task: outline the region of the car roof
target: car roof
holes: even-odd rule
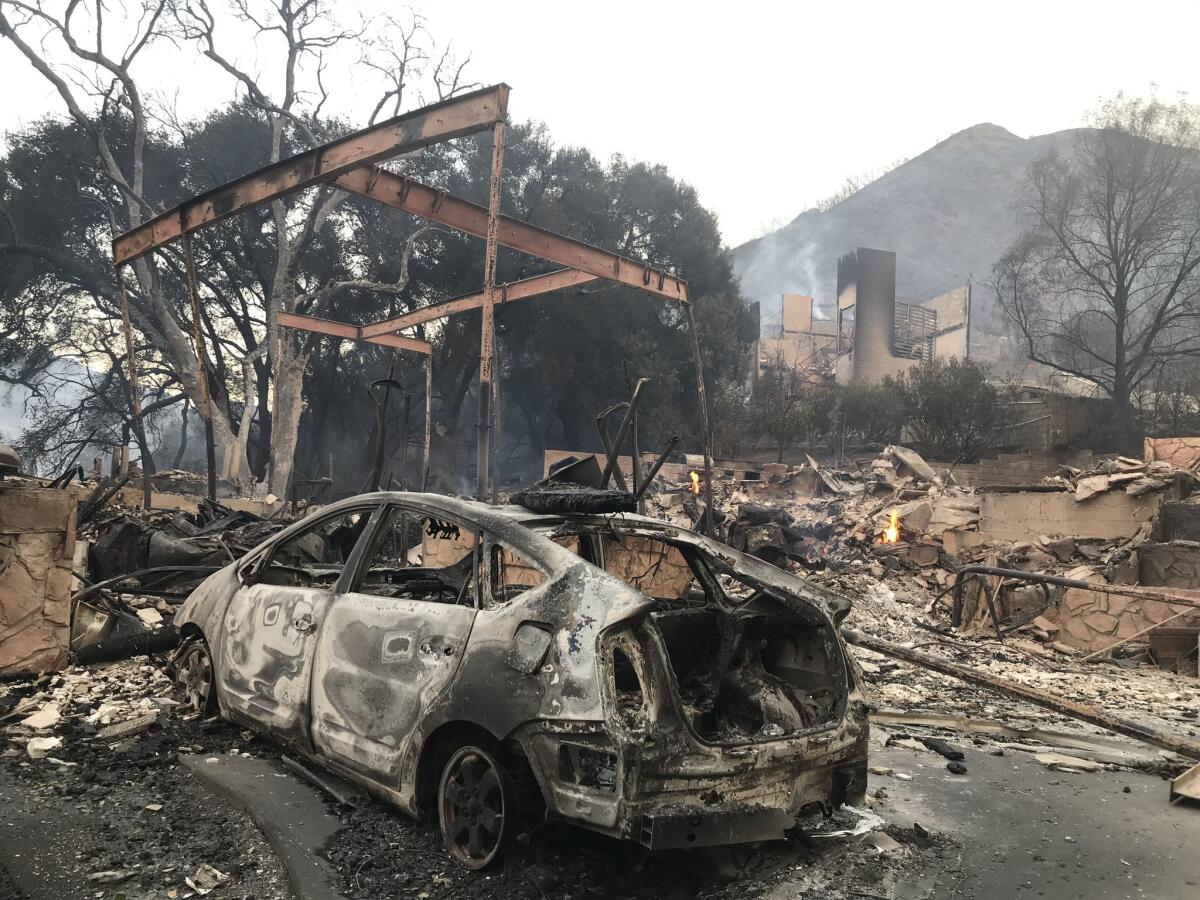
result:
[[[351,496],[322,507],[323,512],[364,502],[384,502],[407,503],[428,508],[441,508],[448,513],[486,525],[498,526],[514,522],[526,525],[575,521],[593,523],[600,518],[630,524],[637,524],[656,529],[668,524],[659,519],[633,513],[553,513],[537,512],[516,504],[494,504],[448,495],[423,492],[381,491]],[[672,529],[702,537],[697,533],[671,524]]]
[[[395,491],[382,491],[352,496],[320,508],[322,514],[364,503],[397,503],[424,510],[434,516],[441,512],[476,524],[499,535],[506,535],[515,542],[537,547],[548,563],[562,565],[588,565],[582,558],[557,544],[535,530],[544,527],[575,524],[594,527],[600,523],[607,523],[616,529],[655,533],[688,544],[725,563],[729,567],[759,579],[763,583],[790,592],[826,610],[831,615],[848,610],[849,601],[827,588],[797,577],[751,555],[689,529],[658,519],[633,513],[540,513],[515,504],[498,505],[442,494]]]

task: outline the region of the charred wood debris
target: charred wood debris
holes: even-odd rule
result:
[[[871,746],[907,748],[923,766],[944,765],[948,777],[970,778],[973,756],[1024,754],[1051,771],[1096,775],[1135,769],[1160,775],[1173,801],[1200,796],[1200,681],[1196,677],[1196,634],[1200,624],[1200,591],[1136,587],[1138,549],[1163,542],[1200,548],[1200,542],[1163,534],[1163,506],[1191,506],[1189,495],[1200,479],[1189,469],[1119,457],[1103,460],[1087,471],[1066,468],[1021,492],[1069,496],[1086,524],[1090,503],[1108,493],[1155,500],[1150,514],[1128,536],[1096,538],[1049,533],[1021,541],[995,536],[980,515],[986,491],[958,484],[951,468],[931,465],[910,449],[889,446],[879,456],[836,467],[816,461],[737,468],[712,460],[712,532],[725,543],[850,597],[853,608],[842,626],[873,700]],[[305,511],[293,505],[268,518],[200,499],[194,511],[149,511],[112,502],[99,487],[80,505],[79,536],[89,543],[81,588],[72,599],[72,666],[62,672],[0,684],[0,725],[6,733],[2,756],[47,793],[102,809],[108,792],[134,769],[165,779],[150,791],[132,790],[142,818],[163,808],[163,783],[182,778],[173,765],[175,752],[278,755],[278,750],[228,724],[179,714],[163,665],[178,639],[170,622],[175,609],[205,576],[244,554]],[[432,880],[432,896],[474,896],[461,873],[444,866],[432,834],[373,805],[339,812],[347,826],[329,855],[350,896],[376,896],[398,877]],[[644,462],[632,490],[596,490],[606,459],[584,455],[513,501],[530,506],[564,501],[578,511],[643,513],[700,531],[705,525],[705,502],[695,456],[665,466],[666,453]],[[523,849],[518,884],[494,883],[483,893],[501,896],[588,895],[581,885],[638,896],[667,896],[683,870],[633,860],[616,875],[586,836],[543,836]],[[288,896],[270,862],[214,839],[213,854],[130,861],[128,842],[95,848],[93,884],[141,885],[130,896],[153,896],[158,886],[175,885],[173,896],[200,896],[223,883],[259,884],[262,896]],[[922,828],[881,827],[877,814],[866,809],[832,822],[855,838],[860,855],[891,858],[885,876],[893,879],[953,855],[954,840]],[[1064,599],[1071,592],[1108,598],[1116,626],[1104,653],[1086,649],[1103,629],[1077,630],[1069,617],[1095,615],[1095,604],[1077,610]],[[766,877],[797,860],[764,849],[725,859],[723,878]],[[376,850],[386,833],[413,849],[419,868],[401,876]],[[872,767],[871,807],[886,810],[889,780],[913,777],[895,765]],[[1151,619],[1174,619],[1169,641],[1118,616],[1139,603]],[[868,885],[880,875],[862,857],[847,870]],[[141,823],[132,839],[152,849],[157,823]],[[1038,583],[1029,576],[1048,575],[1064,584]],[[791,851],[813,854],[811,841]],[[1186,508],[1171,517],[1192,522]]]

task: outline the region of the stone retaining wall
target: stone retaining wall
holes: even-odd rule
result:
[[[58,670],[65,664],[68,651],[72,565],[75,546],[75,496],[67,491],[23,487],[7,488],[0,482],[0,674],[39,673]]]

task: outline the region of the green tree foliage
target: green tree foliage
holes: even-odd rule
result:
[[[896,378],[886,378],[880,388],[882,394],[898,397],[904,425],[916,449],[934,459],[972,461],[993,442],[999,427],[1003,423],[1004,393],[988,379],[986,367],[974,362],[955,358],[946,359],[934,358],[908,370]]]
[[[782,462],[787,451],[811,444],[828,435],[835,418],[837,395],[833,387],[812,379],[806,367],[787,364],[781,355],[764,366],[751,395],[746,418],[750,437],[757,445],[771,447],[776,453],[776,460]]]
[[[905,408],[903,395],[899,383],[890,378],[879,384],[855,383],[837,387],[837,412],[847,435],[868,444],[891,443],[897,440],[905,419]]]

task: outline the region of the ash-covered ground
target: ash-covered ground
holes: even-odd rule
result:
[[[178,714],[160,661],[139,660],[94,667],[0,687],[0,713],[9,738],[0,759],[0,860],[26,898],[252,898],[270,900],[295,896],[283,866],[251,817],[218,795],[178,762],[181,752],[215,759],[234,754],[276,759],[279,748],[219,719],[202,720]],[[805,823],[814,831],[858,830],[866,833],[848,837],[811,837],[799,828],[788,842],[652,855],[639,847],[561,825],[543,824],[522,837],[503,865],[485,874],[468,873],[449,860],[434,829],[369,799],[355,807],[340,806],[330,797],[325,804],[343,825],[322,853],[333,873],[329,890],[344,897],[481,898],[721,898],[801,896],[863,897],[895,895],[896,885],[917,884],[929,870],[956,877],[961,858],[957,842],[930,823],[892,821],[872,809]],[[61,711],[59,720],[36,734],[18,724],[49,705]],[[27,744],[37,738],[60,744],[32,758]],[[121,727],[144,730],[113,741],[101,736]]]

